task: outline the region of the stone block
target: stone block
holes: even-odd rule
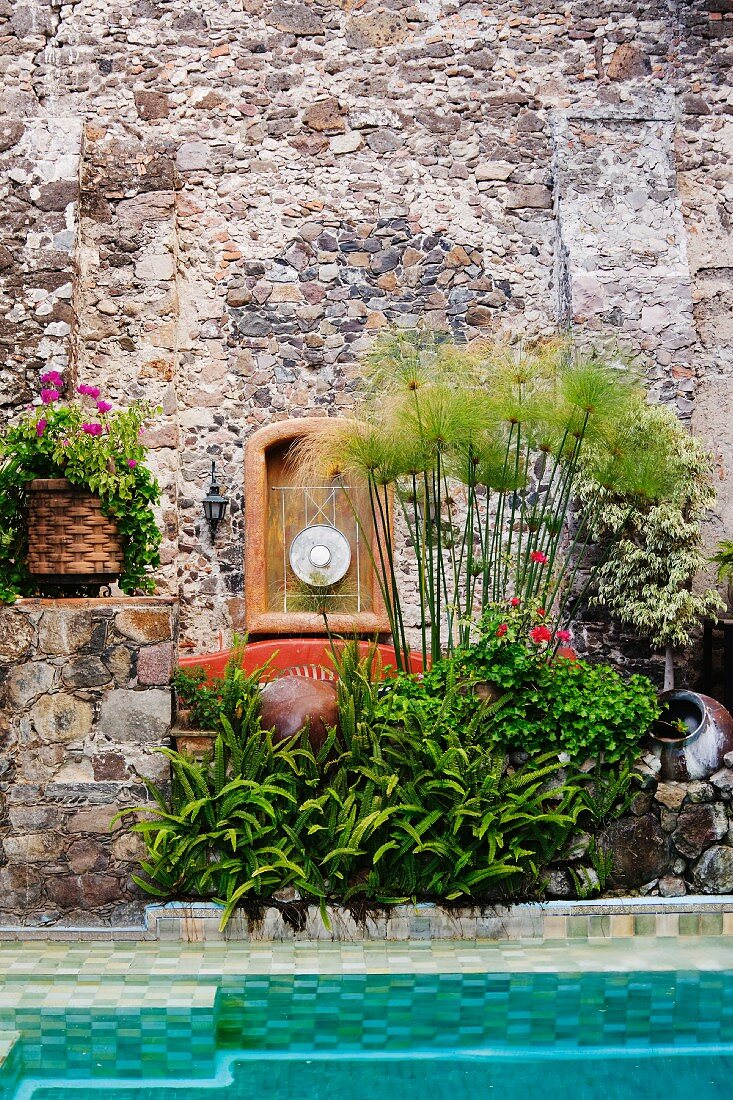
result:
[[[209,145],[202,141],[192,141],[183,143],[177,152],[176,163],[179,170],[183,172],[202,170],[206,169],[209,162],[210,150]]]
[[[88,612],[55,610],[44,612],[39,623],[38,642],[40,652],[55,655],[72,655],[90,644],[93,628],[92,618]]]
[[[12,667],[5,683],[5,689],[9,700],[15,707],[22,709],[39,696],[51,690],[54,684],[57,670],[51,665],[41,661],[32,661]]]
[[[86,909],[95,909],[122,900],[123,893],[120,881],[115,877],[111,875],[91,873],[83,875],[80,880],[82,904]]]
[[[34,628],[28,617],[9,608],[0,608],[0,663],[10,662],[22,659],[28,654],[34,637]]]
[[[167,95],[161,92],[151,91],[135,91],[134,96],[136,108],[140,118],[147,121],[162,119],[168,117],[170,110],[170,104]]]
[[[102,703],[97,732],[113,743],[162,744],[169,734],[171,723],[171,694],[169,690],[153,688],[145,690],[114,689],[107,694]]]
[[[507,208],[511,210],[526,209],[552,209],[553,203],[552,192],[546,186],[530,184],[510,189],[506,202]]]
[[[76,812],[68,819],[66,828],[68,833],[86,833],[102,835],[108,835],[110,831],[110,824],[114,816],[122,807],[115,804],[108,804],[92,807]],[[119,822],[116,827],[122,828]]]
[[[117,645],[109,648],[102,653],[102,659],[109,670],[117,686],[127,686],[131,678],[132,666],[132,652],[127,646]]]
[[[500,161],[489,161],[478,165],[475,170],[475,177],[478,182],[493,181],[506,181],[512,174],[517,166],[508,162]]]
[[[694,869],[694,884],[699,891],[705,894],[728,894],[733,893],[733,847],[722,845],[717,845],[708,849],[699,859]]]
[[[680,811],[676,828],[672,835],[672,839],[678,852],[683,856],[689,859],[695,858],[706,848],[714,844],[726,835],[728,828],[728,818],[724,807],[719,803],[688,804]]]
[[[320,15],[309,5],[302,3],[274,3],[265,17],[266,22],[282,32],[296,36],[313,36],[325,34],[325,25]]]
[[[167,607],[128,608],[118,613],[115,619],[115,627],[120,634],[140,644],[168,641],[172,638],[171,610]]]
[[[609,78],[614,81],[622,81],[634,78],[643,78],[651,72],[651,63],[649,58],[642,49],[630,43],[621,43],[616,48],[606,70]]]
[[[83,740],[91,731],[94,715],[92,706],[86,701],[64,693],[58,693],[40,697],[29,712],[32,725],[40,739],[48,743],[68,743]]]
[[[109,853],[103,845],[90,837],[84,837],[74,842],[70,847],[67,853],[67,859],[72,870],[76,875],[94,871],[104,871],[109,864]]]
[[[99,687],[109,683],[113,675],[98,656],[84,655],[64,665],[62,672],[62,676],[65,686],[72,688],[82,688]]]
[[[370,14],[353,16],[347,21],[346,28],[347,42],[349,46],[356,48],[379,48],[399,44],[407,37],[409,30],[406,15],[402,12],[396,11],[378,12]]]
[[[346,130],[346,123],[343,110],[337,99],[330,98],[317,101],[307,108],[303,115],[304,124],[312,130],[319,132],[342,132]]]
[[[137,668],[137,679],[139,684],[150,685],[169,685],[173,669],[174,651],[172,643],[168,642],[142,648],[138,653]]]
[[[626,888],[636,888],[666,873],[670,862],[669,839],[653,815],[649,814],[640,817],[621,819],[611,823],[598,837],[598,847],[611,855],[613,860],[612,879],[614,885]]]
[[[3,838],[3,847],[7,861],[17,863],[34,863],[51,862],[59,857],[65,845],[62,836],[46,830],[38,833],[18,834]]]
[[[682,805],[686,795],[687,789],[683,784],[670,782],[663,782],[658,785],[655,795],[655,799],[664,806],[673,811],[679,810]]]

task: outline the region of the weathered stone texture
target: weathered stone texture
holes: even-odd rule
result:
[[[710,526],[711,540],[733,521],[729,470],[733,438],[725,410],[733,396],[731,349],[731,121],[728,84],[732,20],[711,0],[580,3],[405,4],[370,1],[360,6],[291,0],[143,5],[133,17],[123,0],[51,6],[35,1],[0,8],[4,94],[0,99],[0,154],[6,233],[0,240],[0,342],[7,359],[0,400],[16,406],[30,399],[39,367],[72,360],[78,380],[100,383],[115,401],[144,395],[163,408],[162,422],[146,436],[163,489],[161,592],[181,593],[185,642],[208,650],[242,618],[242,446],[249,431],[274,418],[341,411],[353,400],[355,359],[385,325],[441,324],[466,339],[498,329],[551,332],[560,321],[595,337],[610,335],[644,354],[655,395],[695,421],[718,454],[722,510]],[[213,456],[233,503],[212,547],[199,505]],[[601,652],[623,650],[630,667],[650,667],[629,638],[589,626],[584,644]]]
[[[12,608],[0,609],[0,629],[12,629],[15,646],[1,633],[0,670],[0,923],[107,920],[126,920],[141,903],[140,893],[129,878],[140,852],[140,843],[111,823],[116,812],[149,799],[141,777],[167,781],[167,761],[153,750],[167,743],[171,717],[171,656],[177,643],[177,609],[172,599],[143,598],[76,601],[22,600]],[[141,680],[140,668],[150,670]]]

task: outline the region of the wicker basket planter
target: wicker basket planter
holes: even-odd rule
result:
[[[74,486],[65,478],[35,479],[28,484],[28,540],[27,563],[30,574],[43,587],[50,585],[70,588],[108,584],[118,578],[123,569],[124,559],[122,542],[115,522],[103,514],[99,497],[82,488]]]

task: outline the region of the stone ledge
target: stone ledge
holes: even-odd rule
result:
[[[266,907],[260,920],[250,920],[243,912],[236,913],[223,933],[219,929],[222,907],[211,903],[175,902],[147,905],[143,926],[0,926],[0,941],[84,941],[271,942],[362,942],[447,941],[501,943],[579,940],[602,941],[637,938],[733,937],[733,895],[717,896],[688,896],[684,898],[632,897],[569,902],[555,901],[491,908],[444,909],[431,903],[397,906],[388,912],[376,912],[360,924],[342,907],[327,906],[329,926],[324,923],[318,906],[310,905],[301,911],[302,930],[296,931],[284,918],[282,908]]]
[[[30,597],[18,599],[15,603],[6,605],[7,610],[27,611],[57,609],[61,611],[72,610],[93,610],[97,608],[115,608],[119,606],[149,607],[172,606],[178,604],[178,598],[174,596],[123,596],[58,598]]]
[[[327,905],[325,923],[319,907],[312,904],[299,911],[299,931],[285,916],[282,908],[266,907],[259,919],[249,919],[243,912],[236,913],[223,932],[218,929],[223,907],[210,903],[171,903],[146,907],[146,929],[156,939],[188,942],[231,941],[264,942],[328,941],[336,942],[399,941],[537,942],[562,940],[605,940],[644,937],[733,936],[733,897],[687,897],[683,900],[675,898],[639,898],[607,899],[600,901],[529,903],[506,907],[444,909],[431,903],[397,906],[387,912],[374,912],[358,923],[346,909]]]

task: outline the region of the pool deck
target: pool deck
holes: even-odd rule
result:
[[[115,943],[51,944],[0,944],[0,1009],[16,998],[19,986],[52,985],[63,995],[72,996],[75,988],[118,987],[177,983],[190,988],[192,982],[216,983],[216,977],[255,974],[301,974],[553,972],[706,971],[733,970],[733,937],[687,937],[683,939],[647,937],[628,940],[466,944],[443,942],[369,943],[319,943],[311,942],[260,944]]]

